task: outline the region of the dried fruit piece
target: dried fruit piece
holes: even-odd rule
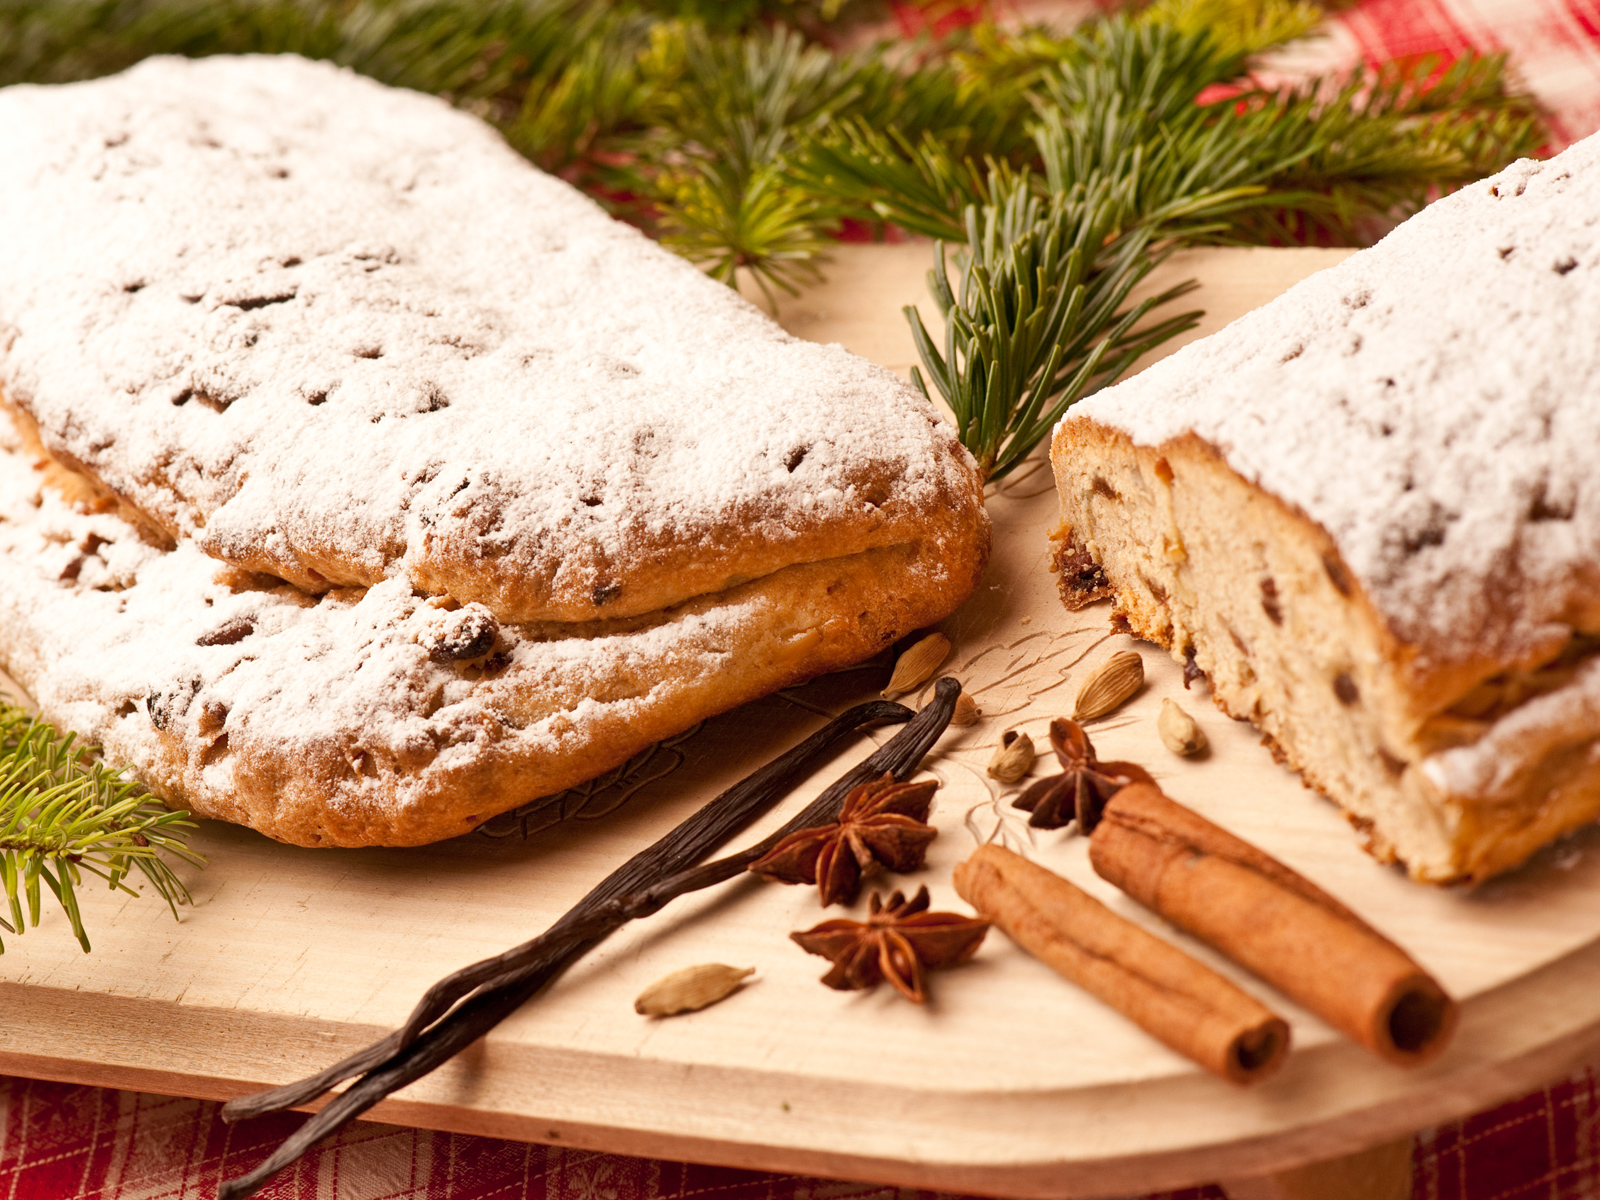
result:
[[[957,698],[950,722],[952,726],[964,727],[974,725],[982,716],[982,710],[967,692],[963,691]]]
[[[928,681],[951,652],[951,643],[945,635],[937,631],[921,639],[906,650],[897,661],[888,684],[881,694],[886,700],[915,690]]]
[[[494,649],[499,637],[499,628],[495,617],[484,605],[474,602],[458,608],[436,622],[424,632],[421,639],[432,660],[439,663],[458,662],[482,657]]]
[[[1073,719],[1080,722],[1102,716],[1114,710],[1136,693],[1144,683],[1144,672],[1141,656],[1135,651],[1121,651],[1113,655],[1090,675],[1079,692],[1075,704]]]
[[[234,617],[224,622],[219,626],[196,639],[196,645],[204,647],[229,646],[235,645],[254,632],[254,622],[248,617]]]
[[[665,976],[642,991],[634,1003],[636,1013],[653,1016],[668,1016],[702,1009],[725,998],[741,987],[743,980],[755,972],[755,968],[740,968],[718,963],[708,963],[688,967]]]
[[[1190,756],[1200,754],[1207,748],[1208,742],[1203,731],[1188,713],[1169,698],[1163,700],[1162,708],[1157,720],[1157,730],[1161,740],[1168,749],[1179,755]]]
[[[990,777],[1007,784],[1016,783],[1030,772],[1036,758],[1036,750],[1029,734],[1015,730],[1008,730],[1003,735],[987,768],[987,772]]]

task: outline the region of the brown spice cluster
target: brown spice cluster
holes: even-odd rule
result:
[[[855,902],[863,876],[879,869],[902,873],[919,869],[936,831],[927,821],[938,782],[900,783],[888,773],[853,789],[843,802],[837,822],[791,834],[748,868],[766,878],[787,883],[816,883],[823,905]],[[838,918],[790,935],[804,950],[828,958],[834,965],[822,981],[838,990],[869,989],[886,980],[915,1004],[925,1002],[924,973],[970,959],[985,935],[989,923],[954,913],[929,911],[929,894],[925,885],[909,900],[897,889],[885,904],[878,892],[872,895],[866,922]]]

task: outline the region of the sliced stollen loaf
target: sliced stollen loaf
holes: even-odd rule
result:
[[[657,740],[758,695],[868,657],[902,634],[944,617],[975,588],[990,538],[974,464],[930,406],[900,379],[841,350],[794,340],[737,296],[518,158],[487,126],[439,101],[298,58],[154,59],[106,81],[0,91],[0,388],[15,420],[0,466],[0,659],[52,718],[99,742],[169,800],[300,844],[414,844],[460,833],[497,812],[602,773]]]
[[[1379,243],[1139,375],[1075,407],[1058,427],[1051,450],[1062,508],[1056,562],[1068,606],[1113,594],[1115,622],[1158,642],[1205,676],[1224,711],[1255,721],[1274,750],[1367,832],[1370,850],[1426,881],[1479,880],[1521,863],[1539,846],[1600,814],[1600,355],[1600,139],[1589,139],[1547,162],[1522,161],[1431,206]]]

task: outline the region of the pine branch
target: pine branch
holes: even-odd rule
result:
[[[868,0],[644,0],[643,6],[664,16],[691,19],[724,31],[747,31],[761,25],[779,22],[794,25],[813,37],[821,35],[830,23],[859,16],[880,15],[881,4]]]
[[[814,149],[800,169],[808,185],[860,203],[875,195],[875,211],[939,236],[938,204],[965,195],[966,254],[959,289],[951,286],[941,244],[929,285],[946,325],[942,352],[914,309],[906,310],[927,377],[952,409],[963,440],[988,478],[998,478],[1019,464],[1072,403],[1117,379],[1144,351],[1193,324],[1191,313],[1143,325],[1148,313],[1194,286],[1185,284],[1125,310],[1126,295],[1177,242],[1270,240],[1291,232],[1351,240],[1362,223],[1406,215],[1438,189],[1489,172],[1543,136],[1532,106],[1506,90],[1503,61],[1465,57],[1441,73],[1427,63],[1356,77],[1335,90],[1320,81],[1287,93],[1240,89],[1227,102],[1202,105],[1202,92],[1240,77],[1249,50],[1275,36],[1302,33],[1309,16],[1302,5],[1273,5],[1220,42],[1206,29],[1161,23],[1160,9],[1182,13],[1189,24],[1219,9],[1219,0],[1159,5],[1136,18],[1112,17],[1053,45],[1034,35],[1024,49],[1038,88],[1033,136],[1042,172],[1033,176],[940,154],[932,142],[915,147],[893,132],[846,129]]]
[[[1550,136],[1533,101],[1509,87],[1504,55],[1480,56],[1468,53],[1441,70],[1436,59],[1387,64],[1375,71],[1359,71],[1336,89],[1331,81],[1313,80],[1289,97],[1244,93],[1235,102],[1246,105],[1296,107],[1308,112],[1317,137],[1314,151],[1272,177],[1270,197],[1230,231],[1234,240],[1287,244],[1310,242],[1358,244],[1419,210],[1437,195],[1493,173],[1517,158],[1534,155]]]
[[[875,219],[924,236],[951,239],[963,237],[962,211],[969,205],[986,203],[990,198],[987,176],[995,170],[991,163],[981,167],[929,130],[914,144],[896,127],[883,132],[863,120],[847,119],[837,123],[796,152],[789,165],[788,176],[798,188],[835,203],[841,211],[858,218]]]
[[[528,64],[518,78],[467,107],[497,124],[512,146],[542,168],[599,194],[603,203],[612,200],[612,193],[640,185],[625,166],[635,155],[634,141],[647,126],[656,84],[644,72],[641,61],[651,47],[652,21],[624,11],[578,16],[569,28],[523,48],[521,61]],[[529,50],[536,48],[544,56],[536,62]]]
[[[1149,311],[1193,289],[1189,282],[1129,306],[1128,294],[1163,257],[1152,253],[1149,225],[1119,231],[1130,193],[1129,182],[1103,179],[1042,199],[1026,175],[1015,178],[993,204],[966,209],[966,256],[957,290],[950,283],[942,242],[928,284],[946,324],[943,351],[934,343],[914,306],[905,310],[927,374],[953,413],[961,441],[972,451],[985,478],[998,479],[1017,467],[1072,403],[1116,378],[1147,349],[1193,325],[1197,312],[1141,327]],[[927,394],[922,371],[913,368],[913,382]]]
[[[873,129],[893,128],[913,142],[931,134],[969,154],[1009,160],[1028,152],[1027,120],[1031,112],[1031,80],[1017,73],[983,69],[987,60],[970,48],[990,44],[992,30],[984,26],[908,52],[891,44],[880,45],[862,60],[860,75],[861,94],[849,114]]]
[[[1251,3],[1241,3],[1237,0],[1157,0],[1139,11],[1136,19],[1140,24],[1165,26],[1186,34],[1204,33],[1223,53],[1252,56],[1314,34],[1325,16],[1321,6],[1308,0],[1255,0]]]
[[[665,199],[660,220],[661,241],[703,267],[714,279],[735,286],[738,267],[747,268],[773,308],[776,304],[774,286],[795,295],[799,284],[821,278],[815,262],[832,244],[831,229],[836,211],[810,194],[790,186],[776,163],[763,163],[747,175],[735,176],[722,163],[704,162],[689,170],[667,174],[658,184]]]
[[[0,700],[0,878],[11,919],[0,918],[0,928],[18,935],[41,921],[42,885],[56,897],[85,953],[91,949],[76,896],[85,871],[101,877],[111,888],[138,895],[124,880],[137,869],[177,915],[176,906],[192,899],[163,853],[203,867],[205,859],[185,845],[183,830],[193,827],[185,812],[168,811],[120,771],[112,770],[75,743],[75,734],[62,734],[13,705]]]
[[[732,285],[737,267],[748,267],[769,296],[774,285],[793,292],[796,280],[815,277],[814,260],[832,240],[838,205],[794,186],[783,172],[783,158],[799,136],[824,125],[860,94],[858,60],[834,55],[785,29],[739,37],[715,36],[696,24],[658,25],[642,68],[652,85],[651,132],[639,140],[636,175],[657,205],[657,228],[664,242],[706,266],[714,276]]]

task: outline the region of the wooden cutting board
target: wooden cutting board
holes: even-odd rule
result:
[[[949,872],[978,842],[996,834],[1232,976],[1292,1019],[1296,1049],[1282,1075],[1248,1092],[1209,1078],[994,935],[971,964],[933,977],[934,1001],[918,1010],[888,991],[844,995],[817,984],[824,967],[785,936],[823,919],[813,891],[742,880],[681,900],[614,937],[486,1040],[371,1113],[378,1120],[641,1154],[1015,1196],[1105,1195],[1252,1174],[1343,1154],[1488,1105],[1553,1077],[1600,1047],[1600,835],[1585,831],[1475,892],[1422,888],[1368,858],[1337,811],[1273,762],[1250,728],[1221,717],[1160,650],[1106,634],[1106,610],[1064,613],[1045,565],[1054,500],[1047,468],[1032,467],[994,489],[995,558],[978,594],[943,626],[957,647],[948,664],[985,710],[978,725],[948,732],[927,765],[943,782],[926,872],[936,907],[961,909]],[[222,1099],[302,1076],[388,1032],[436,977],[536,934],[608,871],[724,787],[887,679],[883,660],[799,687],[708,722],[590,785],[495,819],[471,836],[420,850],[311,851],[277,844],[246,830],[208,822],[194,840],[212,865],[190,876],[197,904],[177,924],[157,901],[90,890],[82,898],[95,952],[82,956],[55,912],[0,958],[0,1072]],[[1456,1045],[1428,1069],[1406,1072],[1382,1064],[1116,894],[1089,871],[1082,838],[1030,831],[984,768],[1003,730],[1025,728],[1042,747],[1049,718],[1067,710],[1083,676],[1113,650],[1141,651],[1150,681],[1143,694],[1092,730],[1103,756],[1146,763],[1169,792],[1298,868],[1415,954],[1465,1005]],[[901,370],[913,359],[899,305],[922,301],[927,247],[841,247],[827,282],[780,306],[779,317],[795,333],[844,344]],[[1165,278],[1201,277],[1209,331],[1339,257],[1340,251],[1191,251],[1161,268]],[[665,972],[710,960],[758,968],[752,983],[719,1006],[667,1021],[635,1016],[633,996]],[[1182,761],[1159,746],[1153,716],[1171,695],[1201,721],[1214,749],[1203,762]],[[842,769],[844,758],[800,789],[769,828]]]

